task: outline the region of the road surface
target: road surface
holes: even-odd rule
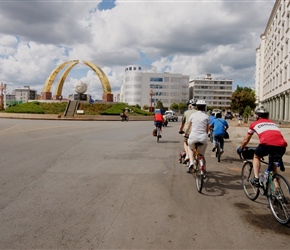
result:
[[[182,137],[178,133],[180,122],[171,122],[164,130],[159,144],[152,135],[153,122],[147,121],[122,122],[118,121],[53,121],[6,119],[0,119],[0,128],[1,171],[0,180],[0,249],[228,249],[289,249],[290,228],[279,224],[272,216],[265,197],[261,197],[255,202],[248,200],[242,191],[240,174],[242,163],[236,155],[236,149],[242,138],[237,128],[230,128],[230,139],[226,141],[225,150],[221,163],[218,163],[209,145],[206,152],[208,176],[202,195],[197,192],[193,176],[186,173],[185,165],[179,163],[178,155],[182,148]],[[290,180],[288,167],[287,177]]]

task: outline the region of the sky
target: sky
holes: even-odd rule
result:
[[[80,61],[70,72],[65,81],[62,94],[65,99],[70,94],[74,94],[74,84],[82,81],[88,84],[87,94],[91,95],[93,99],[101,99],[103,92],[100,81],[95,72],[81,62],[89,61],[100,67],[107,77],[110,83],[112,91],[115,97],[119,94],[126,65],[151,65],[156,66],[158,72],[178,73],[188,75],[190,79],[202,78],[209,72],[214,79],[233,79],[233,92],[238,84],[241,87],[254,87],[256,51],[260,44],[260,35],[264,32],[274,4],[275,0],[239,0],[217,0],[213,1],[199,0],[87,0],[0,0],[0,82],[7,84],[7,93],[11,93],[15,88],[29,86],[40,94],[48,77],[55,68],[64,62],[75,59]],[[54,94],[60,72],[53,83],[51,91]]]

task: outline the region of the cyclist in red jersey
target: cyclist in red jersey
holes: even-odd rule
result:
[[[160,129],[160,133],[162,132],[162,127],[164,120],[163,116],[160,111],[156,111],[155,115],[154,116],[154,125],[157,127],[155,128],[159,127]],[[161,134],[160,134],[160,138],[162,138]]]
[[[255,152],[253,160],[254,173],[255,177],[250,181],[254,186],[258,187],[260,186],[259,181],[259,172],[261,164],[259,159],[270,154],[276,153],[283,156],[286,151],[287,143],[280,131],[277,125],[272,121],[268,119],[269,115],[269,111],[262,106],[256,109],[255,112],[257,120],[250,125],[248,132],[241,145],[236,152],[241,153],[242,149],[247,145],[251,138],[254,133],[258,135],[260,142]]]

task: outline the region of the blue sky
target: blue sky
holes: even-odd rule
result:
[[[168,1],[158,0],[135,1],[129,0],[101,1],[43,0],[34,0],[0,1],[0,81],[6,83],[10,92],[17,87],[28,86],[40,93],[47,78],[52,71],[63,62],[71,60],[90,61],[99,66],[107,75],[115,97],[120,91],[125,67],[132,64],[153,65],[157,67],[158,72],[168,71],[174,73],[189,75],[191,79],[204,77],[206,73],[211,73],[214,79],[234,79],[234,89],[237,85],[250,87],[254,87],[255,71],[255,50],[260,44],[260,36],[264,31],[275,1],[248,1],[244,0],[234,1],[172,0]],[[88,92],[96,99],[100,99],[102,95],[101,83],[95,73],[81,62],[69,74],[64,85],[63,92],[64,97],[75,92],[73,87],[76,82],[82,81],[88,84]]]

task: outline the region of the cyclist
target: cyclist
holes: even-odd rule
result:
[[[242,149],[247,145],[251,138],[254,133],[258,135],[260,142],[255,152],[253,159],[254,177],[251,181],[251,184],[257,187],[261,186],[259,185],[259,172],[261,164],[260,162],[260,158],[275,153],[283,156],[286,150],[287,143],[280,131],[277,125],[272,121],[268,119],[269,115],[269,111],[261,105],[255,111],[256,121],[251,124],[247,133],[241,145],[237,150],[237,153],[241,153]]]
[[[216,119],[215,113],[213,112],[211,112],[211,115],[209,117],[209,124],[211,124],[214,119]],[[211,126],[209,130],[208,137],[210,138],[212,133],[213,133]]]
[[[198,100],[196,103],[197,112],[196,112],[192,114],[191,115],[189,119],[189,124],[185,132],[185,135],[189,134],[188,142],[189,152],[190,163],[187,172],[190,173],[194,166],[194,160],[193,151],[196,143],[200,142],[204,145],[200,146],[198,150],[200,154],[204,155],[207,145],[208,141],[209,123],[209,117],[205,112],[206,106],[206,102],[203,100]],[[204,160],[205,162],[205,157]]]
[[[157,127],[161,128],[160,129],[160,133],[159,138],[162,138],[161,134],[162,130],[163,123],[164,119],[163,116],[159,110],[154,114],[154,124],[157,130]]]
[[[212,152],[214,152],[216,148],[217,141],[218,139],[220,143],[221,153],[221,155],[224,151],[224,140],[225,132],[228,128],[229,127],[227,122],[224,118],[223,120],[222,116],[220,112],[216,114],[216,119],[212,120],[212,122],[210,122],[210,129],[213,129],[213,145]]]
[[[189,123],[189,119],[191,115],[192,114],[198,111],[195,109],[196,103],[197,100],[193,99],[190,99],[187,103],[188,107],[188,110],[184,112],[181,122],[180,128],[179,129],[179,133],[182,134],[185,132],[183,131],[187,129]],[[185,134],[184,140],[183,145],[184,143],[184,149],[186,153],[185,160],[185,161],[189,161],[189,157],[188,140],[188,134]]]

